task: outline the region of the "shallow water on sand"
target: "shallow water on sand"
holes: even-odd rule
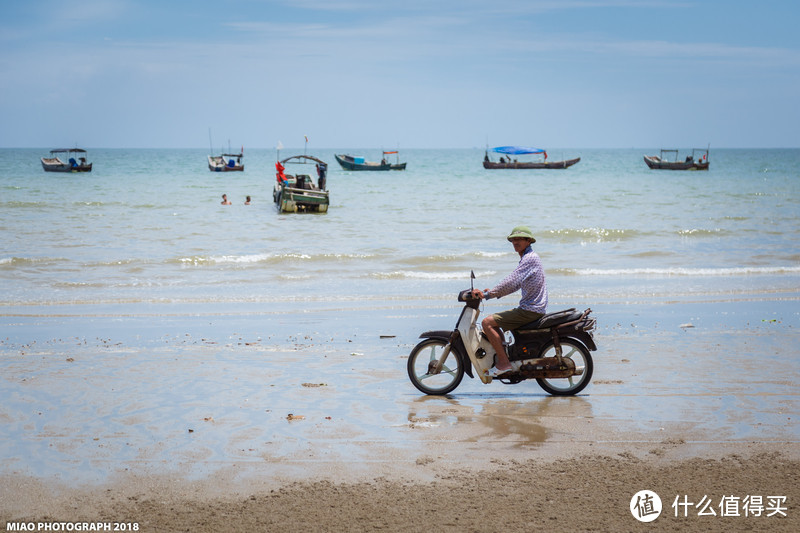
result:
[[[800,325],[794,303],[769,304],[770,318],[751,322],[751,304],[672,304],[654,312],[652,305],[600,305],[594,380],[582,394],[573,398],[550,398],[533,381],[513,386],[467,379],[448,397],[428,397],[417,392],[406,378],[405,361],[419,331],[410,324],[451,322],[450,308],[396,309],[389,306],[356,313],[310,312],[273,318],[271,334],[263,334],[263,316],[162,317],[155,325],[151,318],[36,318],[30,327],[92,334],[60,337],[42,336],[29,345],[1,342],[4,403],[0,411],[5,437],[2,443],[3,473],[53,477],[74,482],[102,482],[121,470],[166,473],[196,478],[230,467],[265,468],[273,474],[302,477],[348,468],[352,472],[430,462],[448,464],[501,452],[506,457],[529,457],[543,446],[556,446],[566,453],[584,446],[623,443],[647,447],[681,444],[767,443],[794,448],[800,443],[798,379],[800,370],[795,353]],[[695,324],[681,328],[672,313]],[[349,328],[349,323],[372,323],[372,328]]]

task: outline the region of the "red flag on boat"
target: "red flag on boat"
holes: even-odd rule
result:
[[[280,182],[288,181],[284,173],[285,169],[285,168],[280,162],[276,162],[276,179],[279,183]]]

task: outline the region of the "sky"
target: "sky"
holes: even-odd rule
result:
[[[307,136],[310,148],[469,148],[515,144],[547,148],[772,148],[800,147],[800,2],[719,0],[213,0],[0,0],[0,147],[175,148],[249,147],[253,148],[302,147]]]

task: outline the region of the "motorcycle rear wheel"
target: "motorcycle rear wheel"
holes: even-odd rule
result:
[[[429,373],[431,363],[438,360],[448,342],[441,339],[425,339],[416,345],[412,350],[408,358],[407,369],[410,380],[417,389],[426,394],[433,395],[445,395],[454,390],[462,381],[465,371],[462,357],[452,348],[440,373],[436,374]]]
[[[575,363],[577,369],[583,368],[583,374],[566,378],[537,378],[537,381],[541,388],[550,394],[557,396],[568,396],[577,394],[585,388],[590,382],[593,372],[593,360],[587,348],[580,342],[570,339],[562,339],[560,343],[562,347],[562,357],[569,358]],[[556,353],[555,346],[551,342],[543,352],[540,357],[555,357]]]

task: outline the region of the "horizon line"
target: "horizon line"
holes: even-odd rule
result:
[[[278,150],[282,151],[303,149],[311,151],[316,150],[383,150],[383,147],[319,147],[311,148],[302,146],[271,147],[256,146],[248,149],[253,150]],[[140,149],[147,150],[205,150],[205,147],[180,147],[136,146],[106,146],[84,147],[79,147],[89,150],[115,149],[130,150]],[[724,146],[711,148],[709,150],[764,150],[787,149],[800,149],[800,146]],[[653,147],[551,147],[546,150],[653,150]],[[407,147],[398,150],[482,150],[487,148],[478,146],[466,147]],[[0,148],[0,150],[52,150],[61,148],[26,146],[9,146]],[[678,150],[706,149],[710,147],[687,146],[683,147],[678,146]],[[677,149],[675,148],[657,148],[658,150],[665,149]],[[77,145],[71,148],[78,148]]]

